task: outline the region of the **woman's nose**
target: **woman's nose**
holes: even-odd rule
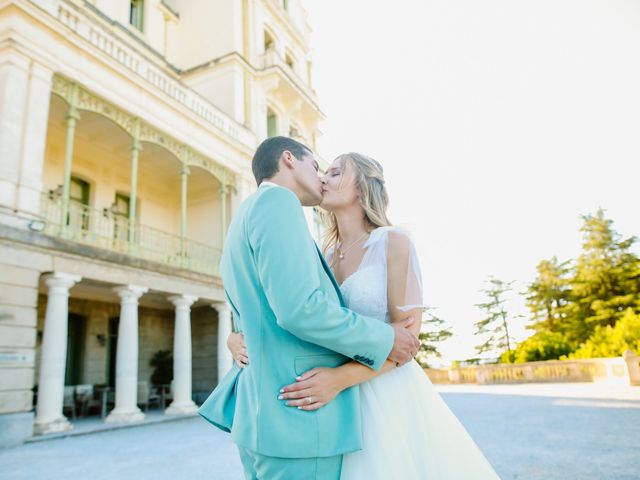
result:
[[[326,184],[327,182],[326,176],[322,176],[321,178],[320,176],[320,180],[322,184]]]

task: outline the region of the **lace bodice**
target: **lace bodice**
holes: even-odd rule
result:
[[[387,286],[386,263],[371,265],[363,268],[359,268],[342,283],[341,288],[342,293],[348,308],[360,314],[384,321],[389,322],[389,317],[387,303]]]
[[[363,246],[366,250],[360,265],[357,270],[344,280],[341,286],[342,293],[348,308],[360,314],[384,321],[388,323],[390,320],[387,290],[387,244],[390,231],[407,235],[407,233],[395,227],[379,227],[371,232],[369,238]],[[409,266],[407,267],[406,294],[403,301],[395,307],[401,310],[405,310],[422,306],[422,285],[419,264],[413,244],[409,241],[410,257]],[[326,254],[329,261],[333,253],[332,249]]]

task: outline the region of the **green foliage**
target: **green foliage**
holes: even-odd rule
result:
[[[562,356],[569,354],[572,350],[570,344],[562,334],[554,332],[541,332],[536,333],[522,342],[520,342],[515,350],[504,352],[500,360],[504,363],[519,363],[557,359]]]
[[[422,328],[419,335],[420,347],[416,359],[423,368],[428,368],[428,358],[433,357],[440,358],[441,354],[438,348],[437,344],[449,338],[454,334],[447,328],[441,328],[445,321],[432,313],[429,309],[422,320]]]
[[[500,351],[506,349],[510,352],[513,341],[509,334],[508,321],[508,315],[504,305],[506,301],[505,296],[512,291],[513,282],[505,282],[495,278],[491,277],[488,281],[489,287],[480,291],[487,297],[487,302],[475,305],[484,312],[484,318],[478,321],[474,325],[474,335],[479,335],[484,337],[484,342],[476,347],[476,351],[480,354],[487,352]]]
[[[576,350],[573,354],[569,355],[570,358],[595,358],[621,356],[625,351],[629,349],[636,352],[640,352],[640,315],[634,313],[630,307],[624,315],[613,327],[609,325],[603,326],[597,326],[592,336]]]
[[[527,327],[537,332],[554,331],[560,328],[563,318],[563,310],[567,304],[570,294],[569,277],[570,270],[568,266],[569,262],[559,263],[555,256],[550,260],[542,260],[537,266],[538,278],[528,286],[526,301],[532,315],[532,324]]]
[[[603,210],[599,209],[596,215],[583,216],[584,223],[581,229],[583,234],[582,253],[578,258],[570,284],[571,291],[568,304],[563,308],[566,319],[564,327],[567,338],[575,345],[585,342],[595,331],[596,327],[614,326],[628,308],[632,308],[634,312],[640,313],[640,259],[630,250],[635,241],[634,237],[622,240],[619,234],[613,230],[612,221],[605,218]]]
[[[154,385],[165,385],[170,384],[173,378],[173,360],[172,353],[168,350],[160,350],[155,352],[150,360],[149,365],[155,367],[151,377],[151,383]]]
[[[535,334],[519,344],[515,351],[503,354],[503,361],[514,362],[560,358],[568,355],[575,358],[618,356],[628,347],[638,352],[638,343],[633,341],[633,335],[638,336],[631,318],[636,318],[640,313],[640,259],[632,250],[636,240],[635,236],[624,239],[613,228],[613,221],[605,217],[603,209],[599,209],[594,215],[583,216],[582,235],[582,252],[575,261],[560,262],[554,257],[550,260],[542,260],[537,267],[537,277],[528,287],[526,294],[527,305],[531,312],[531,324],[527,327],[534,330]]]

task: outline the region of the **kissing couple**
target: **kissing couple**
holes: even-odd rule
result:
[[[237,210],[229,228],[220,268],[226,297],[231,307],[237,333],[231,333],[227,343],[235,359],[234,367],[221,381],[199,411],[204,418],[230,434],[237,445],[246,480],[390,480],[494,480],[499,478],[480,450],[438,394],[414,358],[418,350],[423,305],[421,273],[415,247],[405,231],[392,226],[386,215],[388,200],[381,164],[369,157],[354,152],[338,156],[322,178],[312,150],[287,136],[265,139],[253,156],[252,167],[258,188]],[[322,253],[310,235],[302,206],[320,206],[326,213],[326,240]]]

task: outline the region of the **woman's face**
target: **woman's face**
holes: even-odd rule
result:
[[[352,166],[342,157],[338,157],[332,163],[323,179],[323,198],[320,206],[326,210],[334,212],[359,203],[359,192],[355,184],[355,173]]]

